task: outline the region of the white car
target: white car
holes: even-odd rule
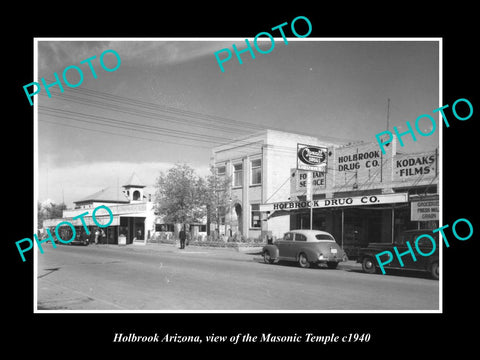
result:
[[[339,262],[348,260],[346,254],[336,242],[333,236],[327,232],[318,230],[292,230],[284,234],[283,238],[275,241],[274,243],[263,247],[263,258],[266,263],[273,263],[280,260],[295,261],[303,268],[308,268],[312,264],[318,264],[325,263],[330,269],[335,269]]]

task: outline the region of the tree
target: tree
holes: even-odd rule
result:
[[[44,219],[49,219],[62,218],[63,212],[67,207],[64,203],[56,204],[49,199],[42,202],[37,202],[38,215],[37,219],[39,228],[42,228]]]
[[[218,175],[215,167],[211,165],[210,173],[206,178],[206,190],[204,194],[204,203],[206,207],[207,215],[207,233],[210,234],[210,224],[211,222],[215,223],[218,231],[218,226],[221,222],[221,218],[225,216],[227,209],[230,205],[230,194],[231,178],[224,175]]]
[[[165,223],[174,223],[187,224],[202,221],[206,214],[206,208],[204,202],[204,194],[206,190],[206,181],[195,174],[195,170],[186,164],[177,164],[165,174],[162,171],[156,181],[155,206],[155,210],[158,215],[162,216]]]

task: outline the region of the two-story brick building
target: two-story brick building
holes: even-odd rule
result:
[[[320,146],[335,146],[333,142],[322,141],[315,137],[272,130],[264,130],[248,137],[240,138],[228,144],[213,148],[213,162],[218,174],[227,176],[232,179],[230,191],[230,207],[220,228],[226,233],[238,233],[253,238],[261,236],[263,231],[273,230],[277,236],[290,229],[290,223],[288,216],[271,218],[268,222],[268,230],[263,224],[260,211],[260,205],[270,202],[285,201],[290,198],[290,179],[292,175],[292,169],[296,163],[296,150],[297,142],[301,142]]]

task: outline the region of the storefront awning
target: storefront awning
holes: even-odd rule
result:
[[[79,226],[79,227],[83,226],[82,220],[79,218],[74,220],[71,218],[62,218],[58,219],[47,219],[43,221],[43,228],[50,227],[56,227],[59,223],[64,222],[68,222],[75,226]],[[96,216],[96,221],[100,224],[104,225],[110,223],[110,216]],[[83,219],[87,227],[88,226],[99,226],[94,222],[92,217],[84,217]],[[120,225],[120,216],[113,216],[113,221],[108,225],[111,226]],[[66,223],[61,226],[68,226]]]
[[[353,197],[333,198],[308,201],[297,201],[279,202],[267,204],[260,204],[260,211],[264,212],[283,211],[287,211],[303,209],[318,208],[329,208],[338,207],[359,206],[378,205],[382,204],[401,203],[408,202],[408,193],[396,193],[392,194],[387,194],[369,195]]]

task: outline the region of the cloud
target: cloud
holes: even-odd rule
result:
[[[215,41],[211,40],[187,40],[183,41],[173,40],[169,41],[163,40],[153,41],[148,38],[144,40],[102,41],[46,40],[38,39],[38,63],[39,77],[51,77],[55,71],[60,76],[64,68],[70,65],[79,65],[81,61],[94,56],[99,57],[103,51],[110,49],[114,50],[119,54],[123,64],[146,65],[154,66],[179,63],[196,59],[205,56],[213,56],[214,52],[227,47],[231,47],[235,41],[219,40]],[[87,64],[82,65],[87,69]]]
[[[129,179],[134,171],[138,177],[146,186],[146,193],[154,194],[155,190],[154,186],[159,173],[168,171],[175,164],[167,162],[145,162],[139,163],[115,161],[110,162],[97,162],[77,164],[64,167],[49,167],[43,166],[38,169],[38,200],[42,201],[48,198],[52,199],[56,203],[62,202],[64,197],[65,202],[69,207],[73,205],[73,201],[81,199],[106,187],[120,187]],[[196,167],[191,165],[195,170],[198,176],[204,176],[208,174],[209,170],[208,166],[202,166]]]
[[[117,51],[127,60],[134,60],[140,64],[158,65],[167,64],[176,64],[197,59],[201,57],[208,56],[213,57],[214,52],[227,47],[231,48],[233,43],[238,43],[237,41],[217,40],[204,40],[200,39],[194,40],[178,40],[164,41],[166,40],[152,41],[148,39],[145,41],[114,41],[109,43],[109,46]],[[237,46],[240,48],[241,44]]]
[[[55,71],[60,77],[64,68],[70,65],[79,65],[80,62],[95,55],[99,56],[103,51],[108,49],[108,42],[102,41],[59,41],[43,40],[39,39],[38,44],[38,73],[40,77],[50,78]]]

